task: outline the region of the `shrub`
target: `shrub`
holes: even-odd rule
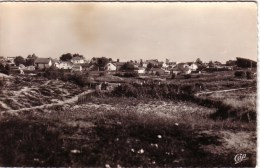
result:
[[[126,72],[125,74],[124,72],[124,77],[138,77],[139,76],[138,72]]]
[[[191,74],[188,74],[184,75],[185,79],[187,79],[191,78]]]
[[[60,76],[58,70],[56,68],[52,67],[51,67],[47,69],[46,69],[43,75],[45,77],[49,79],[56,79]]]
[[[174,72],[171,77],[173,79],[177,78],[176,77],[176,74]]]
[[[106,74],[106,72],[101,72],[100,71],[99,76],[105,76]]]
[[[246,77],[246,73],[243,71],[235,71],[235,74],[234,72],[235,77],[242,78]]]
[[[86,81],[82,75],[70,75],[67,80],[76,84],[82,87],[84,87],[86,85]]]
[[[252,73],[251,71],[247,71],[246,74],[247,79],[252,79],[253,78]]]
[[[4,81],[0,80],[0,87],[1,89],[4,85]]]
[[[133,85],[129,84],[123,84],[125,85],[121,85],[115,88],[115,91],[114,89],[113,94],[117,95],[118,96],[123,96],[132,97],[136,97],[138,96],[137,92],[138,94],[138,91]]]

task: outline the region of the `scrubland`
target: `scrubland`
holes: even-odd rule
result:
[[[0,121],[1,136],[0,143],[0,166],[93,166],[102,167],[106,166],[117,167],[135,167],[139,166],[150,167],[197,166],[201,167],[224,166],[239,167],[243,166],[254,167],[256,163],[256,90],[254,80],[242,80],[238,82],[233,79],[228,80],[225,76],[216,84],[210,79],[175,79],[166,84],[144,86],[129,83],[123,84],[111,93],[94,94],[86,98],[84,102],[70,103],[63,105],[56,105],[38,109],[26,110],[14,113],[10,113],[5,110],[26,107],[26,101],[31,102],[36,99],[41,100],[41,104],[57,101],[61,101],[82,92],[81,88],[76,85],[58,80],[49,80],[36,77],[30,80],[34,84],[28,85],[29,81],[18,79],[17,88],[12,82],[5,86],[11,89],[2,89],[1,94],[6,95],[10,94],[10,98],[17,100],[24,99],[20,106],[16,104],[13,108],[6,100],[0,99],[3,103]],[[250,87],[251,88],[240,91],[206,94],[195,97],[195,93],[231,88]],[[235,165],[234,157],[237,153],[246,153],[247,159]]]

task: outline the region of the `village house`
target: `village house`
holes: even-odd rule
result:
[[[60,61],[58,59],[54,59],[52,60],[53,62],[53,66],[59,69],[60,68],[59,64],[60,66]]]
[[[159,68],[151,68],[148,72],[148,74],[154,74],[152,75],[158,74],[156,75],[161,75],[165,74],[165,71],[163,69]]]
[[[18,66],[19,67],[17,68],[22,70],[26,68],[23,64],[21,64]]]
[[[180,63],[178,64],[177,65],[177,69],[181,71],[185,70],[185,68],[189,68],[189,65],[186,63]]]
[[[14,59],[17,57],[7,57],[6,62],[11,65],[12,65],[16,64],[14,62]]]
[[[83,64],[85,62],[83,58],[84,57],[76,56],[72,58],[71,61],[73,64]]]
[[[35,60],[35,64],[38,69],[43,69],[48,68],[52,66],[53,62],[51,58],[38,58]]]
[[[145,68],[141,67],[140,67],[137,69],[133,71],[136,72],[139,74],[144,74],[145,72]]]
[[[114,62],[112,63],[116,66],[116,70],[119,71],[121,68],[126,62]]]
[[[5,62],[5,58],[2,56],[0,56],[0,63],[3,62]]]
[[[148,64],[152,64],[154,66],[159,66],[160,63],[159,62],[157,59],[150,59],[152,60],[147,60],[145,61],[146,67]]]
[[[188,62],[187,64],[188,64],[191,71],[196,71],[198,69],[198,65],[196,63],[192,62]]]
[[[26,69],[31,71],[35,70],[35,66],[27,66]]]
[[[104,68],[106,71],[116,71],[117,69],[116,65],[114,65],[114,64],[110,62],[106,64]]]
[[[59,64],[59,69],[72,69],[73,63],[69,61],[60,61]]]

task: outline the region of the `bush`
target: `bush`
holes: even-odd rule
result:
[[[60,75],[57,69],[53,67],[49,67],[51,68],[46,69],[43,75],[45,77],[49,79],[58,79],[56,78],[60,77]]]
[[[70,75],[67,79],[67,80],[76,84],[82,87],[84,87],[86,85],[86,81],[82,75]]]
[[[246,74],[247,79],[252,79],[253,78],[252,73],[251,71],[247,71]]]
[[[125,85],[121,85],[115,88],[115,91],[114,89],[113,94],[118,95],[116,96],[121,96],[134,97],[138,97],[138,90],[133,85],[129,84],[123,84]]]
[[[184,75],[185,79],[187,79],[191,78],[191,74],[186,74],[188,75]]]
[[[235,77],[241,78],[245,78],[246,77],[246,73],[243,71],[235,71],[234,76],[235,74]]]
[[[125,74],[124,72],[124,77],[138,77],[139,76],[138,72],[126,72]]]
[[[4,85],[4,81],[0,80],[0,87],[1,89]]]
[[[99,76],[105,76],[106,74],[106,72],[101,72],[100,71]]]
[[[177,78],[176,77],[176,74],[174,72],[171,77],[173,79]]]

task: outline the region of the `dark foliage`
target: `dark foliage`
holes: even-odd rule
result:
[[[121,73],[116,73],[115,76],[124,77],[138,77],[139,76],[138,72],[123,72]]]
[[[73,57],[71,53],[69,53],[61,55],[60,60],[63,61],[70,61],[72,58]]]
[[[245,78],[246,76],[246,72],[244,71],[235,71],[234,76],[235,74],[235,77],[241,78]]]
[[[32,121],[25,121],[18,119],[11,119],[4,122],[1,122],[0,127],[1,130],[0,135],[2,137],[0,140],[0,151],[1,149],[0,158],[1,166],[59,166],[64,165],[64,157],[68,156],[66,152],[62,150],[62,144],[63,144],[59,131],[48,124],[37,123]]]
[[[237,61],[236,62],[238,67],[246,68],[255,67],[257,66],[257,62],[249,59],[237,57]]]
[[[247,71],[246,74],[247,79],[253,79],[253,76],[251,71]]]
[[[168,99],[168,98],[173,99],[188,97],[193,97],[194,93],[202,88],[202,84],[197,83],[199,84],[163,84],[159,85],[153,84],[147,84],[143,85],[135,84],[123,84],[115,88],[115,89],[112,93],[113,95],[118,96],[137,97],[142,97]]]
[[[121,68],[120,69],[120,70],[127,71],[133,71],[138,68],[135,68],[133,63],[129,62],[128,62],[124,64],[123,64]]]
[[[21,64],[25,64],[25,59],[21,56],[17,56],[14,60],[15,65],[18,66]]]

